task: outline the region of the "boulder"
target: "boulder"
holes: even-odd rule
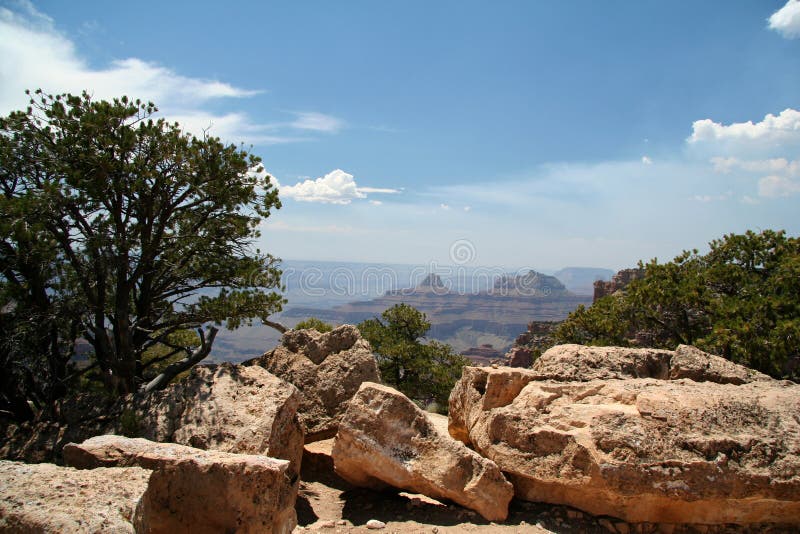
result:
[[[686,378],[699,382],[713,382],[723,384],[743,384],[758,381],[772,381],[771,377],[762,373],[734,363],[723,358],[706,353],[692,346],[680,345],[675,351],[669,363],[669,379],[676,379]]]
[[[65,461],[73,467],[85,469],[114,466],[136,466],[153,470],[148,489],[137,511],[135,524],[139,530],[151,532],[259,532],[290,533],[296,525],[295,502],[298,488],[288,476],[289,462],[261,456],[207,451],[172,443],[158,443],[139,438],[105,435],[92,438],[81,444],[67,444],[63,451]]]
[[[26,464],[0,460],[0,532],[96,532],[131,533],[135,531],[132,523],[137,504],[146,491],[151,471],[137,467],[115,468],[105,468],[87,471],[47,464]]]
[[[259,367],[247,367],[227,364],[195,367],[187,378],[161,391],[154,393],[137,406],[138,435],[152,441],[177,443],[203,449],[242,454],[257,454],[291,461],[289,475],[294,481],[298,478],[302,456],[303,434],[297,415],[300,397],[296,388]]]
[[[320,333],[313,329],[291,330],[285,333],[279,346],[259,358],[243,363],[262,367],[271,373],[296,386],[300,391],[299,419],[305,430],[305,443],[332,438],[335,434],[348,402],[364,381],[380,382],[380,374],[369,344],[353,325],[343,325],[327,333]]]
[[[380,489],[389,486],[422,494],[438,499],[447,499],[474,510],[489,520],[500,521],[507,517],[509,502],[513,495],[513,489],[496,465],[448,436],[439,433],[423,411],[401,393],[391,388],[373,383],[364,383],[350,402],[335,439],[332,452],[336,473],[351,484],[362,487]]]
[[[603,379],[628,378],[646,378],[669,379],[669,362],[674,353],[670,350],[646,348],[608,347],[585,346],[573,344],[566,344],[553,347],[544,352],[533,364],[532,369],[536,378],[540,380],[575,381],[585,381]]]
[[[652,378],[666,380],[686,378],[699,382],[707,382],[741,384],[759,380],[772,380],[768,376],[729,361],[721,357],[709,354],[691,346],[681,345],[674,351],[664,349],[642,348],[585,346],[573,344],[565,344],[550,348],[537,359],[532,366],[533,376],[539,380],[576,381],[634,378]]]
[[[616,516],[630,522],[725,524],[800,523],[800,385],[772,380],[754,380],[740,385],[683,379],[667,380],[636,378],[581,381],[579,373],[573,381],[540,380],[541,368],[528,371],[508,368],[466,368],[450,397],[450,432],[498,465],[514,484],[517,497],[525,500],[569,505],[596,515]],[[618,369],[662,371],[647,363],[659,360],[656,352],[630,368],[612,359],[609,363]],[[579,361],[563,371],[551,366],[548,372],[561,379],[585,364]],[[601,367],[586,369],[590,373],[605,373]]]

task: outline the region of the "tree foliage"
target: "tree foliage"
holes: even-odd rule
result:
[[[607,345],[644,345],[674,349],[679,344],[690,344],[776,377],[798,378],[800,353],[800,239],[789,237],[782,231],[765,230],[759,233],[730,234],[710,243],[710,252],[701,256],[697,250],[683,252],[671,262],[661,264],[654,260],[639,266],[645,269],[645,277],[634,281],[621,293],[600,298],[589,308],[580,307],[560,326],[555,335],[556,342]]]
[[[321,333],[329,332],[333,330],[333,326],[315,317],[311,317],[301,321],[295,325],[294,329],[313,329]]]
[[[168,347],[174,356],[184,356],[182,367],[191,366],[209,353],[219,323],[231,328],[278,311],[284,300],[272,290],[281,284],[276,259],[253,248],[260,221],[280,206],[277,193],[256,156],[212,137],[197,139],[162,119],[154,120],[155,105],[125,98],[96,102],[88,94],[51,96],[36,92],[27,109],[0,118],[0,292],[3,328],[0,351],[3,367],[22,379],[15,388],[3,382],[2,401],[6,408],[24,401],[44,402],[63,393],[69,377],[67,367],[77,337],[84,337],[92,347],[93,359],[108,389],[125,394],[139,387],[150,361],[142,356],[154,346]],[[198,331],[196,345],[175,344],[175,334],[190,328]]]
[[[425,314],[406,304],[398,304],[384,311],[381,317],[364,321],[357,326],[362,334],[370,343],[376,353],[382,377],[385,382],[395,387],[413,400],[425,405],[433,401],[440,406],[447,406],[449,395],[456,381],[460,378],[463,367],[469,363],[467,359],[455,353],[449,345],[434,341],[422,342],[431,325]]]

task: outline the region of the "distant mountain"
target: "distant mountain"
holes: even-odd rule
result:
[[[491,343],[501,352],[508,348],[519,333],[525,331],[530,321],[561,321],[580,304],[591,304],[591,296],[573,294],[555,277],[532,271],[522,274],[504,274],[497,276],[489,288],[475,293],[457,289],[451,289],[435,274],[429,275],[420,284],[406,289],[387,291],[383,296],[370,300],[353,302],[327,309],[300,307],[290,308],[282,315],[296,318],[313,316],[329,322],[355,324],[367,319],[379,316],[385,310],[402,302],[426,313],[432,326],[428,337],[452,344],[458,350],[476,346],[472,342]]]
[[[593,284],[597,280],[609,281],[616,272],[609,269],[586,267],[568,267],[555,272],[554,276],[564,284],[568,290],[574,293],[582,295],[593,295]]]
[[[592,284],[595,278],[610,279],[611,270],[585,268],[566,268],[551,276],[534,271],[521,270],[511,275],[499,267],[441,267],[434,272],[424,266],[412,265],[287,260],[282,263],[285,304],[285,311],[270,317],[290,327],[305,318],[314,316],[333,323],[354,323],[377,316],[392,305],[403,302],[416,307],[427,314],[433,325],[428,337],[452,344],[459,352],[491,343],[496,351],[504,352],[531,321],[559,321],[580,304],[591,304]],[[218,334],[210,360],[219,361],[239,361],[261,355],[279,342],[280,333],[255,321],[255,325],[231,331],[223,329]]]

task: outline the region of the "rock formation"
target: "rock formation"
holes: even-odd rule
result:
[[[290,476],[295,481],[299,475],[303,443],[303,432],[297,417],[300,395],[296,388],[259,367],[246,367],[227,364],[215,366],[196,366],[188,377],[162,391],[151,394],[136,410],[139,436],[153,441],[178,443],[202,449],[244,454],[258,454],[291,461]]]
[[[611,295],[618,291],[622,290],[630,284],[634,280],[644,278],[644,269],[633,268],[621,270],[614,275],[610,281],[598,280],[594,282],[594,289],[593,302],[605,296]]]
[[[260,366],[297,387],[299,391],[299,419],[305,430],[306,443],[333,437],[349,401],[364,381],[380,382],[380,375],[376,361],[369,344],[353,325],[343,325],[323,335],[315,330],[291,330],[284,334],[281,345],[259,358],[245,362],[244,366]]]
[[[0,460],[0,531],[25,533],[42,532],[110,532],[121,533],[134,532],[133,517],[137,504],[146,491],[151,471],[136,467],[118,468],[105,468],[86,471],[56,466],[52,464],[26,464]]]
[[[614,516],[632,522],[719,524],[773,522],[797,523],[800,516],[800,409],[800,385],[777,381],[686,346],[673,351],[572,346],[555,347],[541,356],[530,370],[503,368],[466,368],[450,399],[450,433],[493,461],[510,477],[518,497],[531,501],[570,505],[594,514]]]
[[[136,512],[135,525],[140,532],[259,532],[290,533],[296,524],[295,503],[297,488],[289,476],[289,462],[263,456],[206,451],[171,443],[157,443],[139,438],[128,438],[112,435],[93,437],[81,444],[69,444],[64,449],[64,459],[71,466],[83,469],[116,466],[135,466],[153,470],[147,489]]]
[[[507,515],[509,502],[513,495],[513,488],[505,479],[497,466],[448,436],[440,434],[424,412],[400,392],[388,387],[372,383],[364,383],[351,401],[334,442],[333,455],[336,472],[347,481],[357,486],[379,489],[391,486],[424,494],[437,499],[448,499],[476,511],[489,520],[504,520]]]
[[[505,365],[510,367],[529,368],[533,363],[533,353],[529,349],[522,347],[514,347],[508,351],[505,356]]]
[[[530,296],[541,296],[566,295],[570,294],[560,280],[553,276],[547,275],[531,270],[523,275],[504,275],[497,278],[494,283],[491,292],[495,294],[503,296],[509,295]]]

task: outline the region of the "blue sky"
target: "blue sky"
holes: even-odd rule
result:
[[[0,113],[25,106],[24,88],[77,92],[87,88],[100,98],[125,94],[155,101],[163,113],[197,134],[204,128],[230,142],[250,144],[279,183],[284,206],[263,225],[262,248],[285,258],[297,259],[449,264],[455,244],[469,243],[469,264],[547,269],[578,265],[621,268],[655,256],[665,261],[686,248],[703,248],[709,240],[746,229],[781,228],[796,236],[800,228],[800,0],[703,1],[311,2],[0,2]]]

